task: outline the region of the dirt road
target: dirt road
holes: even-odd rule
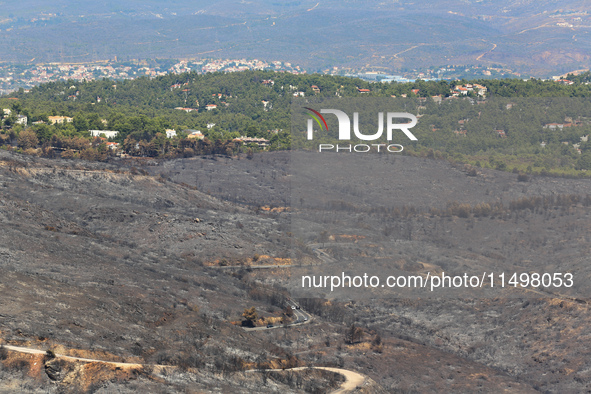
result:
[[[363,384],[365,380],[365,376],[356,372],[340,368],[324,367],[311,367],[311,368],[329,371],[343,375],[346,380],[339,388],[330,394],[343,394],[351,392],[355,390],[355,388]],[[116,362],[69,356],[59,354],[55,354],[56,358],[68,359],[73,361],[88,362],[95,362],[108,364],[119,367],[143,368],[143,364]],[[7,350],[30,354],[46,354],[46,351],[30,348],[3,344],[3,345]],[[253,372],[270,371],[279,372],[287,370],[297,371],[306,369],[309,367],[295,367],[297,368],[285,369],[253,370],[244,371],[247,372]],[[170,366],[156,365],[153,367],[160,367],[165,368]]]
[[[62,358],[68,360],[86,362],[99,362],[121,367],[129,367],[140,368],[144,366],[142,364],[117,362],[107,361],[102,360],[85,358],[69,356],[59,354],[55,354],[56,358]],[[46,351],[35,349],[23,347],[8,345],[4,344],[4,348],[12,351],[31,354],[46,354]]]
[[[274,372],[289,371],[287,370],[295,371],[304,370],[310,368],[315,369],[319,369],[328,371],[340,374],[344,376],[346,380],[339,388],[331,392],[331,394],[343,394],[353,392],[357,387],[362,385],[366,379],[364,375],[358,373],[353,371],[339,368],[325,367],[297,367],[293,368],[285,369],[249,370],[244,372],[260,372],[267,371]]]

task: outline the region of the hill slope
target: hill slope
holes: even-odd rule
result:
[[[33,0],[4,5],[6,17],[0,25],[5,32],[0,40],[6,61],[48,61],[69,62],[92,61],[117,57],[121,60],[163,57],[181,58],[206,56],[228,58],[251,57],[294,62],[313,70],[323,70],[334,66],[392,70],[451,64],[499,64],[540,75],[590,67],[588,34],[590,24],[584,1],[572,0],[558,4],[553,1],[460,1],[430,2],[304,1],[278,2],[269,0],[245,2],[229,1],[211,3],[202,1],[151,2],[99,3],[63,1],[46,5]]]

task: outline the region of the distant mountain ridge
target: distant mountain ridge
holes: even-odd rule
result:
[[[60,0],[49,5],[38,0],[27,0],[19,2],[4,2],[1,7],[6,16],[0,20],[0,46],[3,62],[75,62],[117,58],[121,60],[149,58],[250,57],[288,61],[300,64],[313,71],[322,71],[332,67],[342,67],[393,70],[454,64],[502,65],[536,75],[556,74],[572,70],[589,68],[591,62],[589,1],[525,1],[512,2],[504,0],[460,1],[454,0],[413,3],[404,1],[381,2],[375,1],[296,1],[280,2],[271,0],[243,1],[224,0],[215,2],[179,0],[164,3],[155,1],[97,2]]]

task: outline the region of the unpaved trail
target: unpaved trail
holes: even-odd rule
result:
[[[85,358],[63,355],[59,354],[55,354],[55,358],[60,358],[68,360],[86,362],[95,362],[104,363],[120,367],[126,367],[141,368],[144,366],[142,364],[107,361],[102,360]],[[36,349],[17,346],[9,345],[4,344],[3,346],[8,350],[24,353],[33,354],[46,354],[46,351]]]
[[[353,371],[344,369],[327,367],[314,367],[317,369],[322,369],[333,372],[338,373],[345,376],[345,381],[340,388],[332,392],[332,394],[342,394],[354,391],[357,387],[362,385],[366,379],[364,375],[358,373]]]
[[[339,388],[331,392],[331,394],[343,394],[353,392],[356,388],[360,386],[365,382],[366,378],[365,376],[356,372],[349,370],[339,368],[325,367],[294,367],[296,368],[280,369],[268,369],[262,370],[258,369],[245,371],[246,372],[262,372],[266,371],[275,372],[287,371],[289,370],[294,371],[298,371],[308,369],[317,369],[324,370],[340,374],[344,376],[346,380]]]
[[[351,392],[364,383],[366,377],[363,375],[353,371],[339,368],[325,367],[296,367],[287,369],[248,370],[244,372],[261,372],[265,371],[278,372],[289,370],[295,371],[304,370],[309,368],[329,371],[343,375],[345,378],[345,382],[337,389],[330,394],[343,394]],[[144,364],[107,361],[96,359],[85,358],[55,354],[55,358],[60,358],[68,360],[84,362],[93,362],[109,364],[118,367],[143,368]],[[3,344],[4,348],[11,351],[30,354],[46,354],[46,351],[37,349]],[[158,365],[154,365],[154,367],[163,368],[169,367],[171,366]]]

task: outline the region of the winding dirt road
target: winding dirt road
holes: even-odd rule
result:
[[[247,372],[262,372],[266,371],[279,372],[289,370],[295,371],[304,370],[309,368],[329,371],[343,375],[345,378],[345,382],[336,390],[330,394],[343,394],[351,392],[364,383],[366,378],[365,376],[356,372],[340,368],[324,367],[294,367],[296,368],[284,369],[269,369],[263,370],[257,369],[244,371]],[[118,362],[108,361],[55,354],[56,358],[60,358],[73,361],[88,362],[88,363],[95,362],[108,364],[119,367],[143,368],[144,364]],[[3,344],[3,347],[8,350],[16,352],[31,354],[46,354],[46,351],[30,348]],[[153,365],[153,367],[164,368],[170,367],[172,366],[158,365]]]
[[[108,361],[93,359],[70,356],[58,354],[55,354],[56,358],[62,358],[68,360],[74,361],[89,362],[95,362],[104,363],[116,366],[123,367],[131,367],[140,368],[144,366],[142,364],[117,362]],[[9,350],[22,353],[33,354],[46,354],[46,351],[35,349],[17,346],[8,345],[4,344],[3,347]],[[161,365],[157,367],[162,367]]]

